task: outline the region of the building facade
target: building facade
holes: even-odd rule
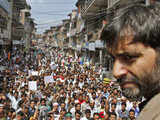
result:
[[[0,51],[2,52],[2,49],[6,49],[9,48],[10,44],[11,46],[10,31],[10,26],[9,22],[11,18],[10,17],[11,12],[10,7],[10,5],[8,1],[6,0],[1,0],[0,3],[0,49],[1,49]]]

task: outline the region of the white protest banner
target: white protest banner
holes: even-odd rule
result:
[[[45,84],[54,82],[53,77],[54,76],[45,76],[44,79]]]
[[[34,71],[30,70],[28,72],[29,76],[38,76],[38,71]]]
[[[29,70],[28,71],[29,76],[31,76],[31,72],[33,71]]]
[[[36,91],[37,89],[37,81],[29,81],[29,82],[28,86],[29,90]]]
[[[51,70],[54,70],[58,67],[56,65],[51,65]]]
[[[38,76],[38,71],[33,71],[30,73],[34,76]]]

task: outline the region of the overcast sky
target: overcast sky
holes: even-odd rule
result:
[[[76,9],[75,2],[76,4],[77,0],[27,0],[27,1],[31,6],[31,12],[32,16],[31,17],[35,19],[35,21],[38,25],[37,24],[38,32],[39,33],[41,33],[45,31],[45,30],[50,28],[50,26],[54,26],[60,24],[62,20],[68,18],[67,15],[74,9]]]

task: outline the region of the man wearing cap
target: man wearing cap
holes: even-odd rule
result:
[[[72,113],[68,112],[65,114],[65,120],[72,120]]]

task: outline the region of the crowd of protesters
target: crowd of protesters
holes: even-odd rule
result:
[[[112,82],[108,84],[104,83],[101,76],[102,70],[101,66],[97,66],[80,62],[78,56],[77,58],[69,56],[66,56],[64,51],[60,49],[54,48],[49,48],[42,50],[35,49],[28,52],[26,52],[19,50],[15,47],[12,51],[12,54],[8,55],[6,52],[2,52],[2,55],[0,59],[0,64],[9,68],[1,71],[1,77],[0,104],[0,120],[136,120],[137,117],[140,111],[138,105],[139,101],[132,102],[126,99],[122,94],[120,88],[113,83]],[[37,85],[37,89],[35,90],[30,89],[29,85],[29,81],[36,81]],[[46,75],[47,76],[52,76],[54,80],[46,83],[44,79]],[[30,73],[37,70],[38,74],[34,75]]]

